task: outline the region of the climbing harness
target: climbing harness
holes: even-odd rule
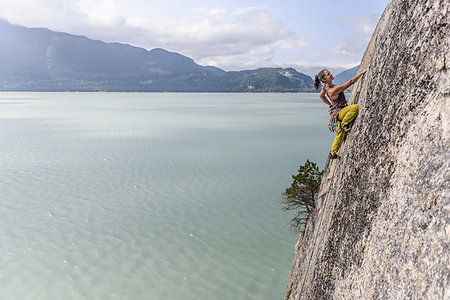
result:
[[[343,108],[347,106],[347,101],[344,93],[343,92],[339,93],[338,97],[334,100],[331,99],[328,94],[328,89],[332,87],[330,86],[329,88],[325,87],[325,91],[330,100],[331,106],[330,104],[328,112],[330,116],[329,124],[328,122],[328,127],[331,132],[337,132],[341,122],[338,117],[339,111]]]
[[[338,117],[339,113],[341,109],[347,106],[347,102],[346,102],[343,104],[335,107],[331,105],[330,106],[328,112],[330,115],[330,119],[328,125],[329,130],[332,132],[336,132],[340,125],[339,125],[341,122]]]

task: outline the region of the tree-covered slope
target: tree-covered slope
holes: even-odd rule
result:
[[[51,31],[43,28],[27,28],[0,21],[0,35],[2,42],[0,49],[0,90],[61,91],[96,91],[100,90],[115,91],[196,91],[241,92],[245,91],[278,92],[290,91],[294,92],[309,90],[312,86],[312,80],[309,76],[297,72],[293,69],[275,69],[271,68],[237,72],[226,72],[216,67],[199,65],[190,58],[180,54],[161,49],[148,50],[126,44],[110,43],[90,39],[86,37]]]

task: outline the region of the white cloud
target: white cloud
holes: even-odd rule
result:
[[[282,2],[265,2],[259,6],[252,6],[256,2],[243,0],[238,2],[244,7],[237,8],[234,1],[216,1],[212,3],[205,1],[193,1],[188,4],[177,0],[158,1],[150,0],[0,0],[0,17],[13,23],[29,27],[46,27],[55,31],[62,31],[108,42],[121,42],[150,49],[159,47],[191,57],[198,63],[218,66],[227,70],[243,69],[247,66],[298,66],[320,65],[324,63],[320,58],[327,57],[330,61],[330,65],[349,66],[362,56],[378,20],[377,16],[360,16],[346,17],[336,24],[334,18],[330,19],[338,33],[326,39],[317,39],[311,36],[315,22],[305,22],[312,10],[295,10],[300,4],[286,4]],[[303,31],[314,43],[304,40]],[[202,3],[204,7],[195,7],[195,3]]]
[[[46,23],[44,22],[52,19],[56,23],[62,22],[65,18],[68,11],[70,11],[67,1],[48,0],[42,1],[28,1],[6,0],[0,0],[0,17],[5,19],[12,23],[28,26],[41,26]]]
[[[200,8],[197,8],[193,9],[193,11],[199,14],[201,14],[211,16],[222,15],[227,13],[227,10],[225,9],[218,9]]]
[[[177,18],[167,19],[155,19],[125,10],[121,5],[119,0],[41,0],[32,1],[0,0],[1,11],[0,16],[14,23],[30,27],[47,27],[52,30],[84,35],[90,38],[103,40],[109,42],[122,42],[150,49],[158,47],[177,52],[190,57],[201,64],[215,65],[229,70],[241,69],[245,66],[260,66],[266,64],[276,64],[271,62],[278,49],[286,49],[294,51],[306,46],[306,42],[287,29],[280,20],[276,19],[270,15],[270,7],[249,7],[236,9],[232,12],[222,8],[207,9],[203,8],[193,9],[196,14],[187,14]]]
[[[126,21],[129,26],[139,30],[142,34],[135,42],[148,48],[159,47],[178,52],[191,57],[201,64],[216,65],[226,68],[236,64],[236,60],[243,60],[247,63],[254,60],[264,61],[273,56],[275,51],[279,48],[294,50],[306,46],[306,42],[300,39],[290,32],[278,21],[269,17],[267,11],[259,9],[249,9],[247,13],[243,13],[226,18],[219,15],[211,16],[200,20],[187,18],[167,20],[157,23],[148,19],[131,18]]]
[[[233,15],[244,15],[249,13],[261,11],[262,12],[267,12],[269,9],[270,8],[265,6],[261,6],[259,7],[245,7],[237,8],[233,11]]]
[[[122,23],[124,16],[121,15],[121,9],[119,5],[113,0],[98,0],[94,1],[88,0],[79,0],[74,3],[73,6],[81,15],[83,15],[88,23],[89,24],[95,27],[112,27],[120,25]]]
[[[282,40],[277,43],[279,47],[290,50],[295,49],[302,48],[308,46],[308,44],[305,40],[299,39],[295,37],[291,37],[293,38]]]
[[[345,20],[345,24],[353,26],[354,28],[352,33],[346,35],[346,41],[343,46],[332,49],[331,52],[339,54],[353,54],[362,55],[367,47],[380,16],[372,15],[370,16],[355,16],[349,17]]]

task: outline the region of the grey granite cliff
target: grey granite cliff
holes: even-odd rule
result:
[[[368,68],[367,72],[355,86],[350,103],[360,103],[360,113],[339,154],[340,158],[327,163],[321,185],[317,207],[295,247],[295,255],[285,299],[450,299],[449,279],[450,275],[449,247],[450,239],[450,82],[448,70],[450,63],[449,0],[391,0],[381,18],[361,63],[360,70]]]

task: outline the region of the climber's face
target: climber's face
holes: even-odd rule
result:
[[[324,73],[323,79],[322,81],[326,83],[329,82],[331,82],[334,78],[332,74],[327,70],[325,70]]]

